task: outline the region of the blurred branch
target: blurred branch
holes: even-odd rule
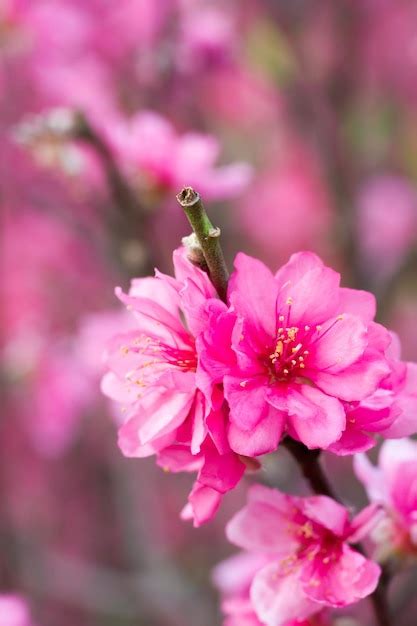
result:
[[[309,484],[314,493],[325,495],[339,502],[339,500],[328,480],[320,464],[320,450],[309,450],[301,443],[289,437],[285,437],[281,444],[289,451],[299,466],[304,477]]]
[[[21,550],[25,552],[20,573],[20,586],[32,595],[60,600],[92,613],[98,613],[104,616],[138,619],[143,626],[148,626],[157,620],[164,619],[168,623],[177,624],[176,615],[186,614],[190,615],[190,623],[205,625],[211,613],[209,604],[202,596],[195,584],[189,579],[185,579],[177,569],[173,569],[164,563],[143,573],[128,573],[105,566],[90,562],[55,551],[39,554],[27,545],[22,545]]]
[[[109,147],[105,141],[93,127],[84,113],[77,112],[75,116],[74,131],[74,138],[83,141],[92,147],[100,159],[104,169],[114,201],[120,212],[130,221],[136,225],[140,225],[143,228],[146,222],[146,212],[141,205],[137,197],[134,193],[122,174],[116,161]]]
[[[335,106],[330,97],[331,85],[325,86],[316,84],[311,76],[308,59],[305,54],[302,41],[300,42],[293,14],[284,3],[276,3],[270,2],[269,7],[270,13],[287,40],[297,64],[298,70],[290,95],[290,110],[300,114],[304,119],[311,136],[316,138],[317,147],[321,152],[324,166],[334,192],[336,206],[338,213],[338,220],[336,226],[336,234],[346,262],[346,267],[351,276],[351,281],[354,286],[364,288],[368,286],[369,278],[360,262],[356,244],[357,234],[355,230],[355,215],[353,209],[354,193],[357,186],[358,174],[354,165],[354,161],[348,153]],[[340,20],[351,28],[355,26],[355,8],[343,1],[338,8],[341,13]],[[343,110],[350,90],[345,88],[339,95],[338,107]]]

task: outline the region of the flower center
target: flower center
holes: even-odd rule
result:
[[[154,337],[141,335],[128,345],[121,345],[120,350],[124,356],[134,358],[132,365],[132,369],[125,374],[125,378],[128,384],[141,388],[146,387],[154,382],[156,377],[161,374],[168,368],[174,368],[179,369],[185,372],[190,371],[195,371],[197,366],[197,357],[194,345],[190,342],[189,346],[178,347],[167,344]]]
[[[275,346],[272,353],[268,354],[268,361],[267,366],[271,374],[271,380],[276,381],[287,382],[290,378],[299,377],[306,378],[304,371],[308,366],[308,359],[310,352],[310,348],[313,348],[336,324],[344,319],[344,314],[339,315],[329,324],[325,324],[324,330],[322,325],[318,324],[313,326],[305,325],[301,327],[290,325],[292,299],[289,298],[287,302],[288,306],[288,311],[286,316],[280,314],[278,317],[278,325]]]
[[[300,341],[300,328],[293,326],[286,327],[280,326],[278,329],[275,347],[273,352],[269,356],[274,375],[280,380],[287,380],[290,376],[301,375],[303,370],[306,366],[305,361],[309,354],[308,350],[304,349],[303,341]],[[303,330],[307,332],[311,329],[306,325]],[[283,321],[281,315],[279,321]],[[305,340],[305,336],[301,339]]]

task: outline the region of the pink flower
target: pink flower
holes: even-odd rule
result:
[[[182,512],[185,519],[193,516],[196,526],[213,516],[220,502],[220,494],[234,487],[243,474],[244,465],[230,449],[226,435],[227,413],[221,392],[214,390],[209,402],[197,384],[198,357],[195,346],[195,338],[206,327],[205,303],[216,296],[208,275],[186,260],[185,249],[174,252],[175,279],[157,272],[155,278],[133,279],[128,296],[118,289],[118,296],[136,316],[137,327],[134,331],[116,336],[109,344],[107,363],[110,371],[105,375],[102,385],[104,393],[122,404],[126,419],[119,432],[119,445],[125,455],[131,457],[145,457],[155,454],[160,465],[170,471],[199,471],[198,478],[190,495],[189,506]]]
[[[415,74],[417,64],[415,43],[417,11],[415,3],[407,1],[403,2],[381,1],[372,3],[368,2],[369,17],[363,20],[363,40],[361,54],[361,66],[364,72],[364,78],[367,89],[375,88],[385,97],[389,97],[391,101],[395,97],[402,99],[412,107],[416,101],[417,93]]]
[[[356,455],[354,462],[355,473],[364,485],[372,502],[384,504],[387,516],[380,522],[372,536],[378,547],[381,558],[393,551],[408,554],[417,554],[417,443],[410,440],[385,441],[379,453],[378,464],[375,468],[364,454]]]
[[[199,340],[202,368],[213,383],[224,382],[224,393],[230,407],[229,441],[233,450],[243,455],[254,456],[275,450],[284,432],[301,441],[309,448],[326,448],[338,440],[346,428],[346,403],[359,402],[372,395],[391,370],[384,353],[390,342],[389,333],[382,327],[374,323],[375,303],[373,295],[364,292],[339,287],[340,275],[326,267],[315,254],[304,252],[293,255],[275,276],[260,262],[243,254],[237,256],[229,287],[230,309],[219,314],[216,310],[207,332]]]
[[[415,188],[407,179],[391,175],[385,175],[372,178],[363,185],[358,196],[358,240],[364,265],[375,275],[381,279],[391,275],[398,267],[404,259],[416,239],[417,223],[417,193]]]
[[[219,156],[220,148],[218,141],[212,136],[190,132],[182,134],[177,133],[172,124],[159,114],[148,111],[142,111],[134,116],[127,122],[109,126],[108,133],[110,142],[130,176],[146,189],[159,191],[168,189],[176,191],[185,184],[193,186],[204,196],[210,198],[225,198],[232,197],[241,191],[248,183],[251,171],[248,165],[241,163],[216,168],[215,163]]]
[[[182,10],[181,29],[177,54],[177,64],[182,71],[187,72],[203,71],[207,66],[218,65],[223,63],[229,59],[237,41],[237,32],[232,15],[224,7],[206,6],[202,3],[186,3]]]
[[[305,620],[326,606],[341,607],[352,604],[372,593],[377,585],[380,573],[380,567],[347,545],[357,541],[367,533],[377,519],[376,508],[372,506],[366,508],[350,522],[346,508],[325,496],[315,496],[304,498],[290,496],[275,490],[257,485],[250,489],[247,505],[227,525],[227,535],[230,541],[250,553],[239,558],[248,566],[258,568],[250,583],[250,602],[259,621],[268,626],[281,626],[293,620]],[[258,567],[263,558],[266,563]],[[224,569],[220,577],[224,579]]]
[[[250,598],[250,590],[253,579],[258,572],[269,563],[270,559],[269,555],[252,552],[241,552],[220,563],[213,571],[213,581],[222,595],[222,610],[225,616],[223,626],[261,626],[265,622],[260,622]],[[289,620],[284,626],[329,626],[325,614],[318,605],[317,610],[321,613],[315,613],[313,617],[300,621]]]
[[[246,237],[257,246],[257,250],[264,261],[276,263],[285,259],[296,250],[307,248],[323,251],[331,220],[331,208],[327,192],[313,159],[304,146],[299,146],[294,150],[295,141],[291,137],[284,149],[287,153],[284,157],[279,154],[272,154],[268,168],[258,176],[238,207],[238,218],[244,229]],[[259,219],[258,206],[262,206],[263,219]],[[284,227],[285,237],[281,236]],[[290,213],[291,220],[286,219]],[[279,239],[280,245],[276,247]]]
[[[330,446],[329,450],[340,455],[351,454],[355,452],[363,452],[373,447],[376,443],[375,436],[379,434],[386,438],[399,438],[411,435],[417,432],[417,364],[400,362],[400,344],[397,336],[392,333],[392,342],[387,352],[392,373],[384,379],[373,395],[358,403],[344,403],[347,417],[346,428],[340,439]]]
[[[32,624],[28,607],[26,603],[20,596],[12,594],[4,594],[0,596],[0,626],[31,626]]]

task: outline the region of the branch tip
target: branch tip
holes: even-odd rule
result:
[[[200,201],[200,197],[199,193],[195,191],[192,187],[184,187],[178,195],[176,196],[177,200],[182,207],[191,207],[196,204]]]

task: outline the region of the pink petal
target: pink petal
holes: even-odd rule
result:
[[[330,445],[327,449],[329,451],[340,456],[344,456],[366,451],[375,446],[376,442],[372,437],[365,433],[352,427],[348,424],[340,439]]]
[[[155,388],[142,397],[140,404],[143,421],[139,431],[139,436],[142,444],[148,443],[154,439],[170,433],[181,425],[188,415],[194,400],[193,394],[185,393],[177,393],[171,389]]]
[[[260,335],[267,337],[273,336],[275,332],[277,285],[271,272],[263,263],[240,252],[236,257],[234,265],[235,269],[230,279],[228,292],[230,302],[234,307],[238,315],[248,319]]]
[[[209,413],[206,418],[206,426],[210,436],[219,453],[224,454],[230,451],[230,445],[227,436],[227,428],[229,421],[229,413],[225,402],[224,405],[218,410],[214,410]]]
[[[405,385],[403,389],[396,395],[393,406],[393,410],[397,412],[397,416],[391,425],[384,431],[383,436],[391,438],[407,437],[417,432],[417,364],[413,363],[407,363],[406,372]]]
[[[340,288],[339,293],[339,307],[338,314],[352,314],[359,317],[364,322],[368,322],[374,319],[376,312],[376,299],[374,295],[366,291],[346,288]]]
[[[118,435],[118,444],[124,456],[142,458],[154,455],[164,448],[171,445],[175,439],[175,433],[169,433],[159,438],[155,438],[151,443],[146,444],[142,444],[139,436],[139,432],[143,420],[143,416],[136,416],[126,421],[119,430]]]
[[[279,565],[271,563],[257,573],[253,581],[251,589],[251,598],[255,611],[261,622],[269,626],[283,626],[291,620],[302,620],[319,611],[321,606],[307,598],[302,588],[297,574],[281,575]]]
[[[290,308],[290,318],[288,323],[292,325],[301,323],[318,324],[334,316],[338,308],[340,275],[329,268],[326,268],[318,257],[311,253],[304,252],[292,255],[289,262],[277,273],[276,278],[280,288],[277,303],[277,311],[284,316],[289,309],[289,301],[291,301]]]
[[[221,493],[224,493],[234,488],[243,476],[245,470],[245,466],[239,459],[237,455],[231,452],[220,456],[213,445],[204,451],[204,463],[199,473],[198,480],[201,484],[212,488]]]
[[[239,552],[218,564],[213,570],[212,579],[219,590],[228,595],[244,593],[248,590],[255,574],[267,563],[268,557],[257,553]]]
[[[202,465],[203,461],[202,455],[192,455],[187,445],[178,445],[174,444],[160,450],[157,455],[157,464],[165,470],[168,470],[175,473],[184,471],[189,472],[199,471]]]
[[[129,291],[129,296],[136,298],[145,298],[153,301],[172,315],[177,318],[180,301],[177,284],[171,277],[158,273],[158,277],[152,277],[136,278],[131,281],[131,285]]]
[[[384,515],[384,512],[382,508],[379,504],[370,504],[352,519],[350,526],[350,530],[347,538],[350,543],[355,543],[361,540],[369,534],[378,523]]]
[[[417,463],[417,442],[407,439],[401,439],[403,440],[386,441],[381,448],[379,458],[379,465],[388,480],[391,480],[391,476],[395,475],[397,471],[397,467],[401,464],[407,461],[413,461]]]
[[[326,395],[318,389],[305,385],[301,385],[296,389],[289,391],[287,402],[289,433],[310,448],[326,448],[339,439],[346,425],[346,416],[342,405],[337,399]]]
[[[104,395],[119,403],[126,404],[131,404],[132,402],[132,392],[131,388],[126,385],[125,381],[122,380],[112,372],[107,372],[103,377],[101,381],[101,390]]]
[[[367,351],[361,359],[349,367],[335,374],[324,372],[314,372],[313,378],[315,383],[321,390],[330,395],[345,401],[359,401],[371,395],[376,389],[381,380],[387,376],[390,372],[389,366],[379,353]]]
[[[314,340],[308,346],[310,351],[309,362],[309,367],[319,370],[325,370],[329,373],[335,373],[350,366],[358,360],[363,354],[367,345],[367,333],[366,328],[359,318],[351,315],[344,315],[343,319],[337,318],[330,319],[323,327],[319,334],[318,338]]]
[[[335,560],[331,559],[329,564],[323,564],[317,557],[310,566],[305,568],[301,579],[304,592],[311,600],[331,606],[338,607],[350,605],[371,594],[376,589],[381,571],[378,565],[347,546],[343,545],[341,554],[335,555]]]
[[[253,457],[272,452],[276,450],[281,439],[286,421],[286,415],[270,405],[261,420],[250,430],[244,430],[232,422],[230,424],[228,433],[228,437],[231,448],[237,453],[249,457]]]
[[[239,377],[226,375],[224,379],[224,392],[230,407],[230,421],[241,429],[249,431],[255,427],[268,412],[268,405],[265,398],[266,388],[266,378],[258,376],[249,380]]]
[[[293,536],[288,516],[291,509],[292,502],[290,497],[273,490],[257,486],[256,490],[251,489],[251,497],[248,501],[247,505],[230,520],[226,528],[226,535],[232,543],[246,550],[273,553],[283,558],[296,550],[298,546],[298,538]],[[266,502],[264,493],[270,499]]]
[[[344,536],[348,522],[348,513],[345,507],[328,497],[318,495],[304,498],[300,498],[299,505],[300,510],[304,515],[333,533],[338,536]]]
[[[371,500],[384,503],[388,499],[387,488],[382,471],[378,467],[373,466],[365,454],[357,454],[354,458],[354,463],[353,465],[356,476],[363,484]]]
[[[135,297],[124,294],[120,288],[116,288],[115,292],[117,297],[126,305],[128,309],[135,313],[139,323],[139,331],[145,334],[151,332],[156,336],[160,336],[166,340],[185,337],[186,332],[180,320],[179,315],[176,316],[153,300],[149,298]]]
[[[197,393],[194,400],[194,404],[191,411],[192,413],[192,428],[191,453],[194,455],[199,453],[203,442],[207,434],[207,430],[204,418],[205,414],[205,408],[203,398],[201,393]]]
[[[216,513],[221,503],[221,494],[217,491],[196,482],[188,498],[188,503],[181,512],[181,519],[186,520],[193,520],[194,527],[198,527],[212,519]]]
[[[208,274],[188,260],[188,250],[184,247],[180,247],[173,252],[173,260],[176,279],[183,284],[188,280],[191,280],[205,299],[216,297],[216,292],[214,287],[209,278]]]

